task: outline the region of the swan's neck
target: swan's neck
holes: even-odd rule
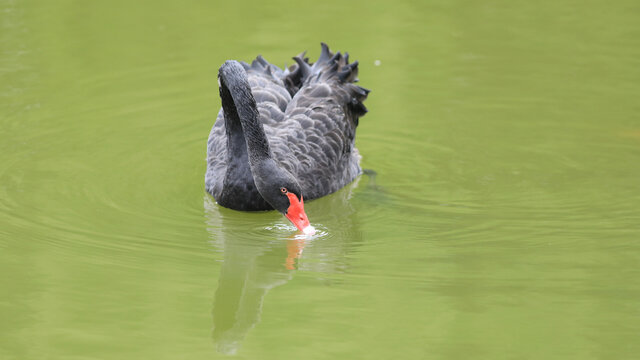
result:
[[[229,157],[237,157],[248,153],[248,158],[251,168],[270,158],[270,148],[262,125],[259,121],[259,114],[245,71],[240,64],[234,61],[227,61],[220,70],[220,92],[225,118],[225,123],[227,134]]]
[[[251,92],[244,69],[236,62],[227,62],[221,67],[219,75],[221,100],[223,109],[227,141],[227,166],[223,181],[222,191],[216,199],[221,205],[239,210],[265,210],[272,209],[271,205],[264,200],[256,185],[255,177],[260,178],[265,176],[259,169],[263,168],[265,164],[271,162],[269,145],[259,119],[255,100]]]

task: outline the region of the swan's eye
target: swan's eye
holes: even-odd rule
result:
[[[285,187],[281,187],[280,190],[283,194],[286,194],[288,191]]]

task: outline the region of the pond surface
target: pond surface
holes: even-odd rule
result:
[[[147,1],[39,2],[0,0],[0,359],[225,359],[368,359],[632,359],[640,354],[640,10],[637,1],[594,2],[464,1],[325,1],[312,5],[278,1],[243,3]],[[377,171],[375,178],[365,175],[335,194],[306,204],[307,214],[319,233],[310,238],[300,237],[284,217],[275,212],[243,213],[221,208],[204,192],[206,140],[220,105],[216,80],[217,68],[228,58],[249,61],[258,54],[281,66],[304,49],[317,59],[322,41],[360,61],[360,84],[372,90],[356,137],[365,168]]]

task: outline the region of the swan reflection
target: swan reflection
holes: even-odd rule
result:
[[[219,353],[236,354],[249,330],[259,323],[265,296],[271,289],[286,284],[294,275],[296,271],[310,271],[322,274],[341,272],[347,267],[347,253],[359,243],[360,237],[351,197],[358,184],[358,178],[354,183],[333,195],[310,203],[309,209],[319,221],[316,234],[309,237],[297,232],[278,212],[243,213],[219,207],[209,195],[205,196],[204,204],[207,223],[213,246],[222,253],[222,263],[213,304],[213,324],[212,337]]]

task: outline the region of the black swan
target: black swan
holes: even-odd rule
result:
[[[348,54],[332,53],[323,42],[321,54],[315,63],[310,63],[303,53],[293,58],[297,64],[282,70],[259,56],[250,64],[233,60],[225,62],[219,69],[218,80],[222,107],[208,138],[207,167],[205,178],[205,188],[221,206],[237,210],[250,211],[275,209],[282,213],[300,230],[306,234],[315,232],[304,211],[303,200],[312,200],[334,192],[351,182],[361,173],[359,152],[354,145],[358,118],[368,112],[362,102],[367,98],[368,90],[354,84],[357,80],[358,62],[349,63]]]

